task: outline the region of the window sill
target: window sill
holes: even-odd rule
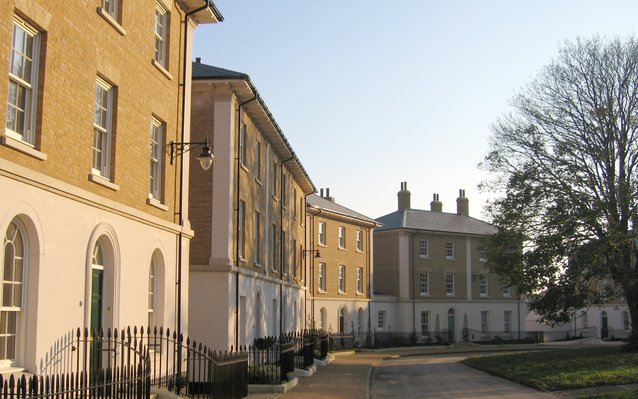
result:
[[[154,59],[152,59],[152,63],[167,79],[172,80],[173,80],[173,76],[172,75],[167,69]]]
[[[346,295],[347,293],[343,291],[339,291],[338,294],[339,295]]]
[[[364,253],[364,251],[359,249],[356,249],[355,251],[356,253],[360,253],[360,254]]]
[[[328,291],[324,290],[319,289],[318,292],[320,294],[327,294],[327,292]]]
[[[427,293],[420,293],[420,297],[431,297],[431,294]]]
[[[512,297],[512,295],[503,295],[503,298],[507,298],[511,299]]]
[[[245,166],[247,165],[243,163],[240,165],[242,170],[243,170],[247,173],[249,173],[249,170],[247,166]]]
[[[247,263],[247,261],[245,257],[241,255],[239,257],[239,261],[243,263]]]
[[[450,260],[453,261],[457,259],[454,257],[446,257],[446,260]]]
[[[479,262],[484,263],[488,262],[487,261],[487,259],[479,258]]]
[[[345,251],[348,250],[344,247],[338,247],[337,249],[341,251]]]
[[[359,296],[363,296],[366,295],[362,292],[357,292],[356,295]]]
[[[276,195],[272,195],[272,199],[276,202],[280,201],[279,200],[277,196]]]
[[[169,207],[163,204],[159,201],[154,198],[149,196],[147,199],[146,203],[149,205],[164,211],[168,211]]]
[[[455,294],[446,294],[446,297],[453,298],[457,297],[456,296]]]
[[[318,243],[316,244],[320,247],[324,247],[324,248],[328,246],[326,244]]]
[[[263,268],[262,264],[259,261],[255,260],[254,261],[254,266],[259,268]]]
[[[0,143],[3,145],[42,161],[47,161],[47,154],[39,151],[29,144],[25,143],[21,141],[5,135],[0,137]]]
[[[424,255],[426,256],[420,255],[419,254],[419,258],[422,259],[430,259],[429,255]]]
[[[482,298],[489,298],[489,295],[485,294],[480,294],[479,297]]]
[[[90,181],[114,191],[119,191],[120,189],[119,185],[113,183],[109,180],[106,178],[94,173],[90,173],[88,177],[89,181]]]
[[[97,13],[111,25],[120,35],[125,36],[126,36],[127,32],[116,20],[101,7],[97,7]]]
[[[255,180],[256,184],[260,185],[258,186],[263,186],[263,182],[258,178],[256,176]]]

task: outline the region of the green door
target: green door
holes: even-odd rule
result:
[[[90,331],[91,335],[98,336],[102,326],[102,315],[103,293],[103,269],[93,267],[92,272],[91,300]],[[91,366],[91,370],[99,370],[101,363],[101,345],[99,341],[96,340],[91,343],[91,352],[90,356]]]

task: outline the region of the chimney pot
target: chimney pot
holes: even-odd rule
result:
[[[197,64],[201,63],[201,57],[196,57],[196,63],[199,63]]]

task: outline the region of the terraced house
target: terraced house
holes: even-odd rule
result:
[[[187,209],[179,209],[180,158],[170,158],[168,143],[189,141],[189,116],[190,58],[193,30],[198,24],[219,22],[221,16],[210,2],[190,0],[95,0],[82,2],[51,0],[5,0],[0,3],[0,70],[5,75],[0,81],[0,120],[4,126],[0,133],[0,227],[3,283],[0,287],[0,372],[23,370],[33,373],[45,371],[73,328],[84,327],[94,330],[147,324],[175,328],[179,325],[178,286],[187,294],[186,267],[182,278],[176,273],[181,244],[187,250],[192,231],[189,226]],[[184,165],[183,178],[188,179],[188,165]],[[188,329],[184,310],[183,329]]]
[[[208,343],[217,349],[225,350],[232,346],[251,344],[255,338],[300,330],[304,327],[306,274],[302,264],[306,249],[306,197],[315,191],[315,187],[279,126],[247,74],[204,64],[198,58],[193,66],[192,126],[194,140],[209,141],[217,157],[210,175],[192,167],[190,209],[195,236],[190,251],[190,334],[194,339]]]
[[[418,341],[476,341],[525,338],[525,306],[515,287],[502,280],[499,275],[490,272],[489,263],[481,244],[481,239],[495,232],[492,225],[469,216],[469,201],[464,192],[460,190],[455,213],[442,212],[443,206],[436,193],[428,210],[411,208],[411,195],[404,181],[398,194],[398,210],[375,220],[384,225],[375,230],[375,264],[373,320],[375,331],[403,333],[408,336],[413,335]]]
[[[371,317],[370,313],[371,287],[373,275],[373,230],[380,225],[372,219],[339,204],[330,195],[329,189],[322,190],[320,195],[312,195],[308,197],[308,205],[307,218],[309,250],[306,257],[308,273],[311,277],[308,282],[308,314],[307,327],[312,328],[320,328],[326,331],[342,333],[365,333],[370,331]]]

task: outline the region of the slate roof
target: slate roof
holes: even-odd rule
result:
[[[192,62],[192,75],[193,79],[218,79],[222,80],[229,79],[233,79],[250,80],[250,76],[244,73],[209,65],[198,62]]]
[[[376,229],[376,231],[384,231],[400,229],[407,229],[449,233],[453,233],[477,235],[490,235],[496,232],[495,227],[486,222],[472,217],[459,215],[455,213],[436,212],[416,209],[410,209],[402,211],[396,211],[376,219],[376,221],[384,225]]]
[[[354,211],[337,203],[327,199],[315,194],[313,194],[307,197],[307,203],[312,207],[319,208],[333,213],[338,214],[360,220],[365,222],[372,223],[379,225],[377,221],[362,214]]]

